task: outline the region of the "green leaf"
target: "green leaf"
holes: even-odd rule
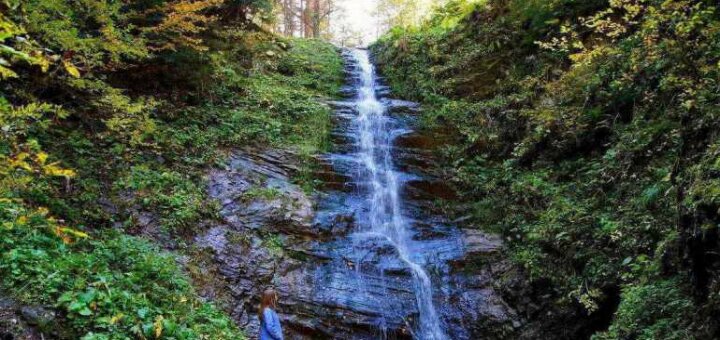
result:
[[[146,307],[142,307],[144,308],[140,308],[137,312],[137,314],[141,319],[145,319],[147,316],[149,312],[149,309]]]
[[[79,301],[83,302],[83,303],[87,304],[94,300],[94,299],[96,295],[96,291],[93,289],[79,295]]]
[[[84,308],[87,308],[86,304],[79,301],[73,301],[68,307],[69,310],[72,311],[76,311],[80,310]]]
[[[93,314],[91,310],[88,308],[86,307],[78,311],[78,314],[84,316],[89,316]]]

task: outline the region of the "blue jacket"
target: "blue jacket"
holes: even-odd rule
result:
[[[270,308],[266,308],[263,312],[264,319],[261,323],[260,328],[260,340],[283,340],[282,330],[279,318],[276,312]]]

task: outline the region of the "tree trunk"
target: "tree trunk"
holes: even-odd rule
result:
[[[304,37],[307,38],[311,38],[313,33],[313,29],[312,25],[313,19],[313,14],[314,4],[316,0],[305,0],[305,7],[303,13]]]
[[[283,0],[283,15],[284,35],[290,37],[295,36],[295,0]]]

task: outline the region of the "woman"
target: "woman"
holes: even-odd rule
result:
[[[283,340],[282,330],[278,315],[275,311],[277,307],[278,296],[275,290],[270,288],[265,290],[262,296],[261,303],[258,315],[260,322],[260,340]]]

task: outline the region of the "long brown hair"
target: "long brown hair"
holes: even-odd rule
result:
[[[273,309],[277,309],[278,296],[277,292],[272,288],[267,288],[262,295],[261,302],[258,312],[259,321],[264,322],[264,313],[265,309],[269,307]]]

